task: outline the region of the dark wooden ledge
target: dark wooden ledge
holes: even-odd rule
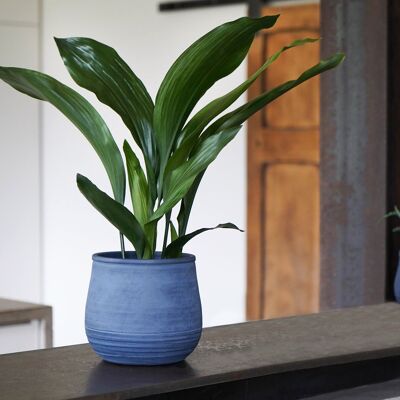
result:
[[[0,398],[17,400],[22,399],[62,400],[73,399],[135,399],[147,396],[151,399],[259,399],[264,398],[295,399],[341,389],[400,377],[400,305],[392,303],[328,312],[306,316],[253,322],[205,329],[198,349],[183,363],[161,367],[131,367],[114,365],[103,362],[92,352],[88,345],[79,345],[0,356]]]

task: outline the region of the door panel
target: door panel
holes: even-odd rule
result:
[[[263,127],[267,127],[283,129],[291,129],[314,128],[319,126],[319,77],[308,81],[294,89],[264,108],[263,113]],[[264,91],[277,86],[281,83],[298,76],[303,72],[306,65],[310,66],[318,63],[319,57],[319,43],[314,43],[291,49],[287,52],[283,53],[275,65],[271,66],[264,75],[263,86]],[[268,35],[264,41],[265,45],[265,55],[273,54],[296,39],[309,37],[314,38],[318,35],[314,30],[300,30],[293,32],[279,32],[275,34]],[[299,99],[306,99],[306,101],[299,101]]]
[[[314,78],[273,102],[251,118],[248,125],[248,276],[247,309],[249,319],[277,317],[318,311],[319,304],[319,78]],[[257,36],[249,54],[249,74],[253,73],[270,55],[296,39],[307,37],[319,37],[319,5],[313,4],[277,8],[268,6],[263,9],[263,15],[281,14],[276,27]],[[296,78],[306,69],[317,63],[319,59],[319,42],[288,50],[275,62],[249,91],[249,97],[252,98],[290,79]]]
[[[310,164],[300,164],[279,163],[269,165],[266,169],[264,186],[265,198],[264,196],[265,220],[268,222],[264,225],[265,237],[271,239],[266,241],[264,259],[267,266],[264,284],[264,317],[277,317],[304,313],[318,309],[318,279],[319,275],[318,250],[315,244],[319,239],[319,226],[317,222],[319,213],[319,198],[315,194],[315,188],[319,186],[319,172],[317,166]]]

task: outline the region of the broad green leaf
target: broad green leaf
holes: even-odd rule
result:
[[[154,252],[156,247],[157,235],[157,221],[152,221],[154,222],[148,223],[146,224],[144,228],[145,234],[147,239],[147,243],[144,252],[144,256],[142,257],[147,259],[155,257],[154,256]]]
[[[278,59],[283,52],[298,46],[318,41],[320,39],[304,38],[305,39],[296,40],[287,46],[285,46],[268,58],[263,65],[244,82],[240,85],[228,93],[214,100],[201,109],[188,123],[184,128],[179,139],[181,143],[178,147],[176,153],[169,161],[169,162],[173,163],[179,156],[180,160],[189,154],[187,151],[189,146],[184,144],[190,143],[193,145],[198,137],[206,126],[216,117],[225,110],[239,98],[257,79],[272,63]]]
[[[110,107],[119,114],[131,133],[144,155],[147,173],[154,198],[156,191],[155,176],[158,166],[152,123],[154,106],[151,98],[142,82],[113,48],[92,39],[79,37],[72,37],[63,39],[55,38],[59,51],[71,76],[77,84],[95,93],[99,100]]]
[[[198,175],[217,157],[220,152],[237,134],[242,126],[238,126],[220,132],[203,141],[192,157],[178,168],[172,172],[168,187],[164,197],[164,201],[151,217],[150,221],[156,221],[169,211],[183,198],[190,188]]]
[[[146,240],[143,229],[138,221],[128,209],[118,202],[114,200],[105,193],[99,189],[87,178],[77,173],[77,184],[80,191],[93,206],[111,223],[132,243],[140,259],[142,257],[146,244]]]
[[[168,180],[168,178],[172,171],[178,167],[184,162],[186,161],[197,141],[196,139],[189,139],[181,143],[174,153],[169,157],[164,173],[164,180]]]
[[[245,17],[219,26],[202,37],[189,47],[175,62],[167,73],[158,91],[155,103],[154,116],[154,125],[161,161],[160,175],[162,174],[178,132],[180,131],[194,107],[207,90],[218,80],[228,75],[238,67],[247,54],[256,32],[263,29],[272,27],[279,16],[268,16],[255,19]]]
[[[298,79],[287,82],[275,88],[270,91],[259,96],[255,99],[220,118],[211,125],[201,136],[201,140],[205,140],[219,130],[228,128],[244,122],[253,114],[269,103],[288,91],[309,79],[321,73],[337,66],[344,58],[343,53],[338,53],[314,66],[300,75]],[[179,229],[180,236],[185,233],[195,195],[203,175],[199,176],[188,191],[186,196],[182,200],[180,211],[178,215]]]
[[[146,178],[139,161],[126,139],[124,142],[123,148],[125,155],[128,174],[128,180],[130,189],[132,204],[135,216],[138,220],[142,227],[147,223],[151,212],[151,202],[149,190]]]
[[[240,85],[225,95],[214,100],[201,109],[188,123],[183,129],[178,142],[176,150],[169,159],[165,171],[167,177],[169,173],[183,163],[188,157],[191,151],[195,147],[198,138],[203,130],[211,121],[232,104],[252,85],[262,73],[267,68],[275,61],[279,58],[282,53],[292,48],[317,41],[320,39],[304,38],[306,39],[296,40],[281,49],[268,58],[264,64],[248,79]]]
[[[151,258],[153,255],[154,249],[156,223],[155,222],[147,224],[153,210],[151,197],[147,181],[138,159],[127,141],[124,141],[123,147],[126,159],[128,175],[128,179],[132,203],[135,217],[136,217],[143,229],[147,238],[148,244],[144,251],[143,258]]]
[[[192,185],[186,194],[182,199],[179,212],[177,218],[178,222],[178,226],[179,236],[183,236],[186,232],[187,227],[191,211],[196,194],[199,186],[204,175],[206,170],[204,170],[197,176]]]
[[[224,129],[241,124],[245,121],[252,115],[274,100],[290,90],[304,82],[326,71],[335,67],[343,61],[344,57],[344,53],[337,53],[329,58],[321,61],[301,74],[297,79],[289,81],[278,86],[268,92],[262,94],[233,111],[216,120],[213,124],[208,127],[201,137],[204,140],[222,129]]]
[[[164,258],[176,258],[180,257],[183,248],[186,243],[196,236],[206,231],[222,228],[229,229],[234,229],[242,232],[244,231],[240,229],[235,225],[231,223],[224,223],[211,228],[205,228],[199,229],[193,232],[186,235],[180,237],[170,243],[167,247],[164,254]]]
[[[17,68],[0,67],[0,78],[17,90],[23,93],[40,100],[47,101],[52,104],[64,114],[84,135],[96,151],[102,162],[109,177],[115,198],[118,202],[123,203],[125,192],[125,173],[123,161],[119,150],[110,132],[103,119],[93,107],[78,93],[49,76],[39,72],[25,69]]]

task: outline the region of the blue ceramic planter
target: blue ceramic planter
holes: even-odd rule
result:
[[[153,260],[137,260],[135,252],[127,252],[127,259],[121,259],[119,251],[94,254],[92,271],[86,307],[85,327],[89,342],[96,353],[106,361],[120,364],[141,365],[157,365],[173,363],[184,360],[196,347],[200,338],[202,329],[202,314],[196,272],[194,255],[185,254],[179,259],[160,259],[159,253]]]

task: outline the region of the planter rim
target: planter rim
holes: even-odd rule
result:
[[[121,256],[121,251],[110,251],[108,252],[101,252],[93,254],[92,259],[94,261],[105,263],[119,264],[126,265],[134,265],[138,266],[145,265],[159,265],[178,264],[182,264],[190,262],[194,262],[197,258],[192,254],[186,253],[182,253],[182,257],[176,258],[160,259],[161,252],[156,252],[155,255],[156,258],[150,259],[136,259],[136,251],[127,251],[125,252],[128,258],[122,259]]]

